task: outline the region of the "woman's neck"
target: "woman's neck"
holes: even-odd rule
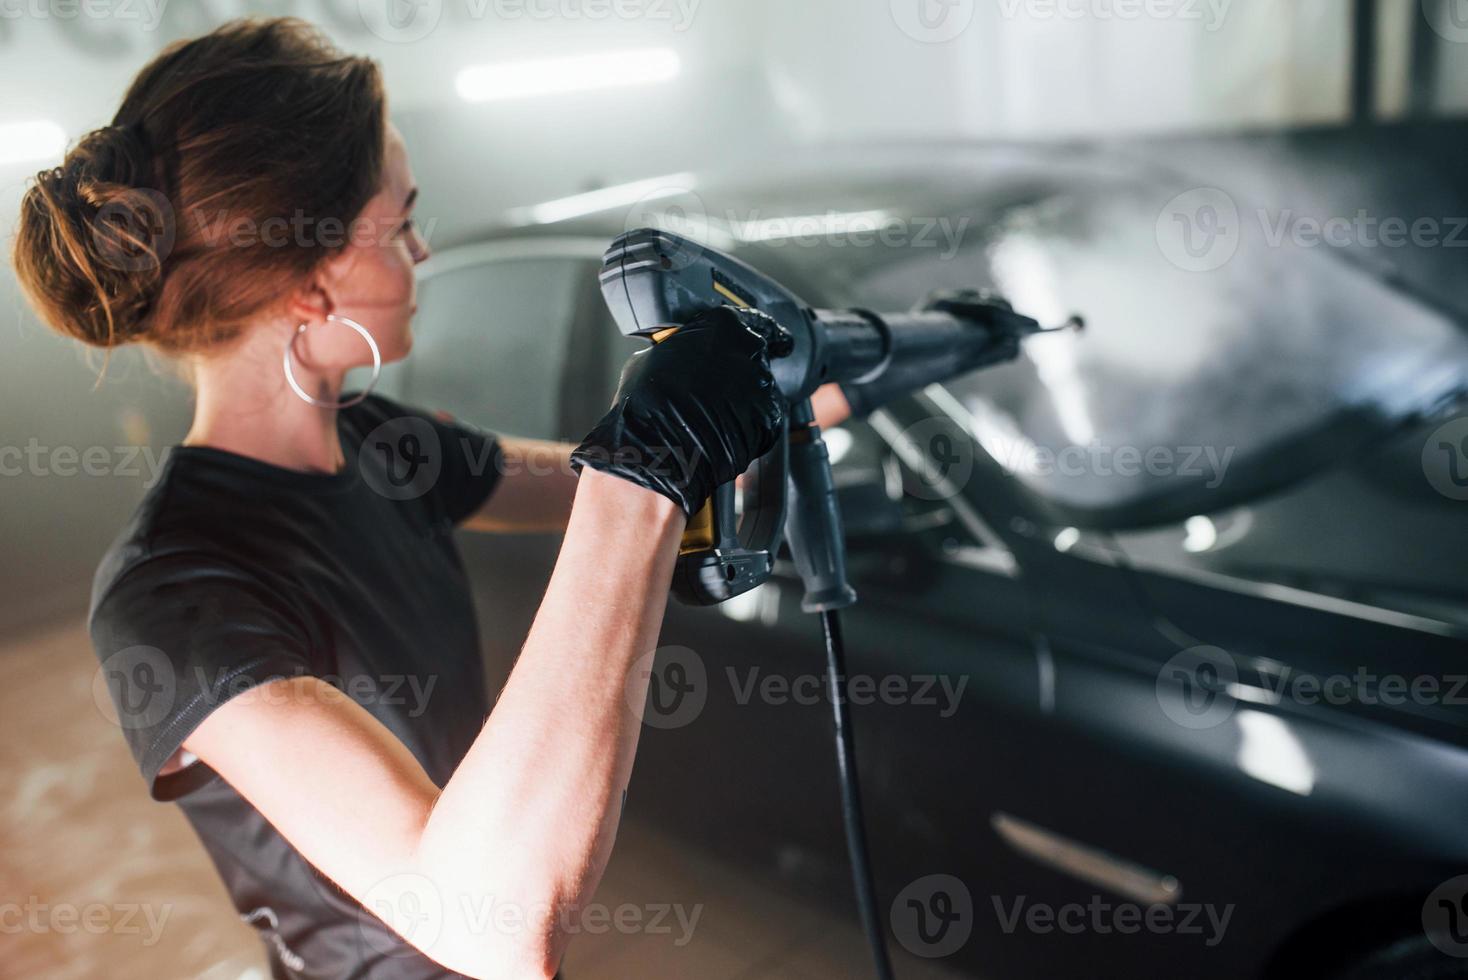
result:
[[[285,378],[281,359],[294,331],[289,324],[272,324],[246,328],[240,340],[226,353],[198,359],[193,365],[196,400],[193,423],[183,445],[214,447],[286,468],[308,472],[335,473],[345,463],[337,427],[337,409],[311,405],[292,391]],[[302,388],[318,399],[333,404],[340,400],[341,374],[332,377],[312,372],[295,360],[292,368]]]

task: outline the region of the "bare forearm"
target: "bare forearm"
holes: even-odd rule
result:
[[[834,427],[847,420],[851,414],[851,408],[839,385],[832,383],[821,386],[811,397],[816,424],[823,429]]]
[[[684,516],[668,500],[618,479],[588,470],[583,474],[563,546],[548,589],[523,651],[487,724],[443,792],[424,831],[419,853],[423,867],[474,871],[476,862],[492,863],[482,882],[552,913],[544,938],[548,960],[554,963],[564,946],[562,911],[589,899],[607,862],[641,727],[631,708],[643,696],[647,678],[632,676],[635,663],[655,647]]]
[[[482,508],[466,520],[464,525],[467,529],[495,533],[557,533],[565,530],[577,488],[577,477],[568,464],[573,445],[550,441],[505,437],[500,440],[501,472],[499,483]]]
[[[503,472],[498,485],[483,507],[464,522],[465,529],[491,533],[551,533],[565,531],[578,481],[568,463],[573,445],[549,441],[505,437],[500,440]],[[812,402],[818,427],[829,428],[840,424],[850,417],[850,408],[838,385],[828,383],[813,393]]]

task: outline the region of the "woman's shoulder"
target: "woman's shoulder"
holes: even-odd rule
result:
[[[270,486],[238,465],[253,462],[199,447],[173,447],[155,483],[147,489],[102,556],[93,577],[89,615],[94,616],[105,598],[125,579],[136,586],[157,578],[161,582],[213,577],[251,578],[249,542],[262,543],[273,537],[272,528],[280,524],[280,535],[289,534],[289,495],[273,495]]]
[[[173,496],[175,461],[171,452],[161,468],[158,480],[146,489],[143,496],[104,552],[94,574],[89,615],[94,617],[99,601],[126,572],[147,562],[152,555],[159,537],[171,523],[167,502]]]
[[[93,577],[88,620],[95,620],[108,598],[125,587],[131,591],[152,594],[212,577],[251,579],[251,572],[231,556],[227,544],[205,523],[191,521],[187,515],[167,506],[168,492],[149,492],[115,537],[99,561]]]

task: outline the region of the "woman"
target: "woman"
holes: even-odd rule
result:
[[[174,357],[196,389],[194,424],[97,570],[90,628],[125,734],[156,799],[177,801],[204,842],[242,916],[261,931],[276,977],[546,977],[555,973],[582,904],[592,898],[614,839],[640,727],[625,705],[647,686],[633,664],[654,648],[682,528],[715,484],[731,479],[772,444],[780,416],[765,351],[766,321],[729,307],[704,316],[630,362],[611,410],[568,460],[569,446],[490,436],[375,396],[342,395],[347,370],[408,355],[416,265],[428,256],[411,216],[416,191],[402,138],[388,123],[377,66],[339,53],[300,20],[241,21],[165,50],[136,77],[111,125],[88,135],[26,192],[13,257],[21,282],[38,313],[57,330],[99,348],[137,342]],[[488,530],[565,528],[564,545],[513,674],[490,712],[470,597],[451,533],[456,525]],[[844,409],[840,393],[829,393],[826,421]],[[144,235],[147,213],[172,218]],[[691,461],[673,473],[661,460]]]

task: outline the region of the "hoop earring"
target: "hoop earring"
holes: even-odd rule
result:
[[[362,391],[354,397],[340,402],[326,401],[313,397],[304,390],[294,376],[292,366],[292,350],[297,339],[306,332],[308,323],[301,322],[286,345],[283,360],[284,373],[291,388],[301,399],[314,406],[339,409],[358,404],[366,398],[379,379],[382,365],[380,351],[377,344],[368,331],[359,323],[344,316],[329,314],[325,320],[341,323],[356,331],[366,342],[371,350],[373,359],[372,376]]]

